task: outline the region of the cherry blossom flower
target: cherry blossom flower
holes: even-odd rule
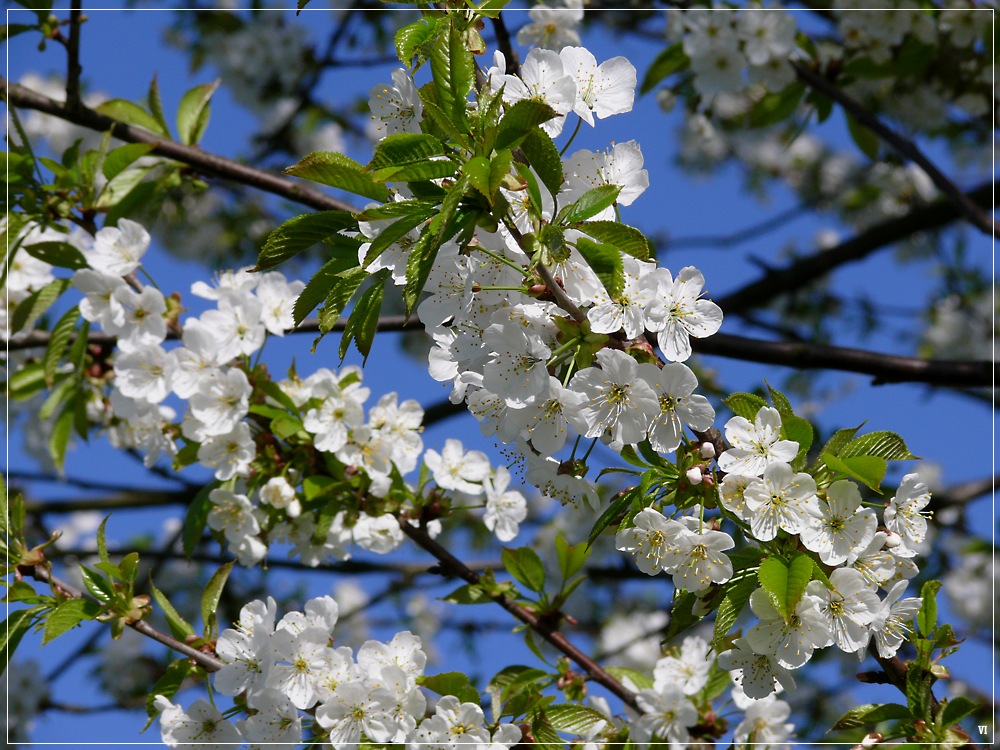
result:
[[[520,77],[506,74],[506,61],[502,52],[496,51],[494,59],[494,67],[487,72],[487,78],[494,93],[503,85],[503,101],[508,104],[513,104],[523,99],[530,99],[548,104],[559,116],[542,123],[542,128],[553,139],[561,133],[567,113],[573,110],[576,102],[576,85],[572,76],[566,74],[562,60],[555,51],[533,48],[529,52],[520,68]]]
[[[677,685],[665,685],[661,690],[643,689],[636,695],[636,701],[642,713],[639,718],[632,723],[631,737],[642,746],[655,738],[674,746],[685,747],[690,738],[688,728],[694,726],[698,720],[698,711]]]
[[[791,709],[789,703],[773,698],[754,701],[746,710],[744,719],[735,727],[733,741],[736,746],[749,745],[770,747],[786,742],[794,729],[794,724],[787,722]]]
[[[892,587],[880,605],[870,626],[879,655],[883,658],[893,658],[903,641],[911,631],[910,623],[919,611],[922,604],[922,598],[916,596],[900,600],[908,585],[906,581],[898,581]],[[858,656],[864,656],[861,651]]]
[[[757,477],[761,475],[767,466],[776,462],[790,463],[795,457],[800,446],[794,441],[780,439],[781,417],[778,411],[771,407],[763,407],[758,411],[752,426],[747,419],[737,416],[730,419],[725,426],[726,439],[733,447],[723,453],[718,459],[719,467],[725,472]]]
[[[526,24],[518,30],[517,41],[519,45],[544,48],[557,51],[569,45],[579,45],[581,40],[576,27],[582,22],[584,15],[583,7],[572,0],[567,0],[565,8],[555,8],[540,4],[533,6],[528,13],[531,23]]]
[[[762,588],[753,592],[750,599],[751,609],[760,621],[745,634],[746,641],[756,653],[775,656],[780,665],[789,669],[799,668],[810,659],[815,648],[823,648],[833,643],[833,637],[826,619],[820,611],[823,602],[815,596],[806,592],[796,605],[793,613],[787,617],[777,609],[770,595]]]
[[[663,568],[673,574],[674,584],[677,588],[697,593],[705,590],[713,583],[723,583],[733,576],[733,566],[728,556],[722,552],[732,548],[735,544],[731,536],[724,532],[706,529],[700,532],[686,529],[677,535],[663,557]]]
[[[559,53],[565,69],[576,81],[576,100],[573,111],[590,125],[594,127],[594,117],[601,119],[617,114],[628,112],[632,110],[637,79],[635,67],[624,57],[614,57],[598,65],[594,56],[589,50],[576,46],[566,46]]]
[[[932,513],[923,509],[930,503],[931,495],[927,484],[920,480],[919,474],[913,473],[904,476],[895,495],[883,513],[886,527],[891,531],[897,533],[903,540],[902,544],[895,550],[895,554],[905,557],[914,557],[917,553],[916,546],[922,544],[927,534],[927,519]]]
[[[380,137],[402,132],[420,133],[420,123],[422,119],[423,105],[412,80],[402,68],[394,69],[391,74],[393,85],[379,84],[372,88],[369,97],[369,103],[375,128]]]
[[[398,521],[393,515],[388,513],[375,517],[362,513],[352,529],[354,542],[362,548],[380,554],[386,554],[399,546],[404,541],[404,536]]]
[[[567,183],[560,195],[565,194],[568,201],[574,200],[593,188],[605,185],[615,185],[621,188],[616,202],[623,206],[631,205],[649,186],[648,172],[643,167],[644,159],[637,141],[631,140],[626,142],[614,144],[610,150],[605,152],[594,152],[587,150],[575,151],[563,165]],[[594,216],[595,220],[614,219],[614,208],[610,207]]]
[[[275,689],[266,688],[261,690],[247,692],[247,706],[257,712],[236,724],[247,741],[264,745],[278,744],[297,745],[302,741],[302,719],[298,711],[288,696]]]
[[[493,473],[491,477],[487,477],[482,480],[483,489],[486,496],[486,513],[484,517],[484,523],[488,529],[494,533],[499,541],[506,542],[513,540],[518,535],[518,524],[527,517],[527,504],[522,494],[515,490],[508,490],[511,479],[509,471],[506,467],[500,466]]]
[[[667,570],[676,558],[672,553],[677,549],[679,537],[688,531],[678,522],[667,518],[660,512],[652,508],[645,508],[634,517],[634,526],[619,531],[616,536],[616,548],[621,551],[632,552],[639,570],[648,575],[656,575],[662,570]]]
[[[199,462],[214,469],[216,478],[224,481],[246,471],[256,455],[256,446],[251,436],[249,426],[244,422],[240,422],[232,432],[222,435],[209,437],[199,446],[197,454]]]
[[[844,563],[853,552],[865,549],[875,536],[877,523],[875,511],[862,507],[860,492],[855,484],[847,480],[840,480],[827,487],[825,501],[819,499],[814,502],[807,502],[805,508],[807,518],[800,531],[803,546],[818,553],[821,560],[828,565],[838,565]]]
[[[396,725],[393,715],[395,704],[392,694],[384,688],[370,689],[366,682],[344,682],[337,687],[330,698],[316,709],[316,720],[329,734],[329,741],[333,747],[359,744],[364,736],[373,743],[391,742],[396,735]]]
[[[491,742],[490,734],[484,725],[485,719],[482,709],[478,705],[468,702],[462,703],[457,697],[449,695],[441,698],[437,703],[435,715],[424,720],[417,729],[413,737],[408,743],[408,750],[421,750],[425,748],[434,748],[461,747],[470,750],[485,750]]]
[[[170,747],[195,745],[212,750],[222,750],[228,746],[242,744],[243,738],[235,726],[222,718],[222,714],[206,700],[200,699],[194,702],[186,712],[178,705],[173,704],[161,694],[154,697],[154,706],[160,711],[160,723],[162,740]]]
[[[142,258],[149,246],[151,238],[148,232],[139,224],[131,220],[122,218],[116,227],[104,227],[95,235],[92,249],[84,249],[83,254],[91,268],[110,276],[126,276],[138,268]]]
[[[311,627],[297,633],[287,629],[276,630],[269,641],[275,661],[266,678],[266,685],[276,689],[289,697],[294,705],[300,709],[309,709],[318,702],[317,686],[330,661],[329,631],[321,627]]]
[[[443,489],[463,492],[473,495],[481,494],[483,490],[481,483],[489,474],[490,469],[489,460],[483,452],[473,450],[465,452],[460,441],[450,438],[445,441],[444,448],[440,454],[431,448],[425,452],[424,461],[433,474],[435,482]]]
[[[649,425],[660,410],[658,400],[652,388],[638,376],[636,361],[626,353],[610,349],[601,349],[596,356],[600,367],[590,367],[576,373],[569,384],[570,389],[584,395],[586,399],[579,408],[566,413],[567,418],[577,431],[588,438],[599,437],[609,430],[613,440],[626,444],[636,443],[644,439]]]
[[[819,608],[821,613],[827,618],[829,627],[834,637],[834,641],[841,650],[853,653],[865,648],[870,638],[870,634],[867,628],[875,618],[880,605],[878,596],[865,580],[860,572],[851,568],[838,568],[830,574],[831,589],[819,581],[811,581],[807,587],[807,592],[822,600]]]
[[[742,493],[748,510],[753,537],[761,541],[769,541],[775,538],[779,528],[791,534],[800,533],[807,525],[810,518],[820,514],[820,510],[812,510],[817,503],[815,480],[808,474],[795,472],[789,464],[777,462],[764,467],[762,478],[752,481]],[[727,450],[723,457],[732,452]]]
[[[175,362],[160,345],[153,343],[138,345],[129,351],[120,353],[114,361],[115,385],[122,394],[131,398],[143,400],[156,404],[164,400],[171,390],[171,380]]]
[[[689,636],[683,639],[679,656],[667,656],[657,661],[653,671],[654,681],[654,690],[661,691],[669,685],[679,685],[685,695],[695,695],[707,684],[713,661],[708,643],[702,638],[695,636]]]
[[[715,412],[705,396],[693,393],[698,383],[695,375],[686,365],[679,363],[667,363],[661,369],[647,362],[638,365],[638,374],[650,385],[657,397],[661,413],[654,417],[649,427],[649,440],[654,450],[661,453],[673,452],[680,445],[685,424],[695,431],[705,431],[711,427],[715,418]]]
[[[775,692],[776,686],[791,691],[795,686],[794,680],[788,669],[781,665],[776,657],[768,653],[757,653],[749,644],[745,638],[736,638],[733,648],[720,654],[718,658],[719,667],[728,671],[738,671],[735,680],[747,697],[754,699],[763,699]]]
[[[659,347],[669,361],[682,362],[691,357],[690,337],[705,338],[719,331],[723,317],[722,311],[715,303],[700,298],[705,283],[703,274],[693,266],[682,268],[675,280],[666,269],[658,269],[659,286],[646,311],[646,326],[650,331],[658,333],[657,340]]]
[[[250,396],[252,388],[244,372],[237,368],[231,368],[211,379],[203,382],[198,392],[192,394],[189,400],[192,416],[202,424],[202,434],[209,436],[223,435],[231,432],[248,413]]]

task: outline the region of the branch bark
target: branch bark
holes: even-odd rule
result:
[[[32,109],[89,129],[102,132],[110,130],[113,136],[127,142],[153,144],[152,153],[186,164],[202,175],[227,179],[265,191],[318,210],[338,210],[354,212],[356,207],[299,183],[218,155],[206,152],[195,146],[187,146],[148,131],[120,122],[83,106],[74,109],[17,84],[12,84],[0,75],[0,87],[4,87],[6,100],[10,106]]]
[[[913,142],[894,131],[866,108],[841,90],[828,78],[801,62],[792,61],[792,65],[801,81],[838,104],[858,122],[868,128],[900,155],[921,167],[939,190],[951,200],[965,218],[987,235],[994,237],[1000,236],[1000,226],[978,205],[973,201],[928,158]]]

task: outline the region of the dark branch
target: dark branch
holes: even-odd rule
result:
[[[994,237],[1000,236],[1000,228],[983,208],[964,193],[911,141],[898,134],[862,105],[835,86],[831,80],[801,62],[791,61],[799,79],[818,92],[826,96],[838,104],[861,124],[870,130],[902,156],[920,166],[941,192],[951,200],[963,216],[983,232]]]
[[[663,249],[667,251],[675,249],[720,248],[726,248],[738,245],[757,238],[773,231],[801,216],[815,206],[808,203],[800,203],[746,228],[722,235],[696,235],[674,238],[666,237],[663,241]]]
[[[318,210],[340,210],[354,212],[356,207],[306,186],[233,160],[206,152],[195,146],[186,146],[145,130],[125,124],[84,107],[73,110],[62,104],[0,77],[0,86],[5,88],[7,101],[10,105],[36,110],[96,131],[112,131],[112,135],[126,142],[154,144],[152,153],[184,163],[204,175],[227,179],[265,191]]]
[[[777,297],[800,289],[806,284],[819,278],[842,265],[861,260],[877,250],[922,231],[938,228],[960,218],[962,214],[952,201],[940,200],[928,205],[915,208],[906,215],[875,226],[836,246],[796,261],[784,268],[771,271],[756,281],[721,298],[715,300],[728,315],[764,306]],[[969,200],[980,206],[987,207],[993,203],[994,184],[990,182],[979,186],[966,194]]]
[[[66,46],[67,56],[66,107],[70,110],[78,110],[81,106],[81,93],[80,80],[82,72],[80,61],[80,30],[83,19],[80,0],[72,0],[69,24],[69,39]]]

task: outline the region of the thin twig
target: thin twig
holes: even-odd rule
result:
[[[549,643],[585,670],[590,678],[607,689],[631,708],[638,710],[634,694],[596,662],[570,642],[557,628],[553,623],[539,617],[507,596],[501,594],[491,598],[516,618],[530,627]],[[480,576],[463,563],[449,551],[431,538],[424,529],[404,523],[401,528],[413,541],[437,559],[444,574],[458,577],[473,585],[480,583]]]
[[[978,205],[973,201],[951,180],[910,140],[895,132],[865,107],[841,90],[828,78],[800,61],[791,61],[800,80],[816,91],[826,96],[838,104],[858,122],[870,130],[902,156],[920,166],[939,190],[949,198],[972,224],[988,235],[995,237],[1000,236],[1000,226]]]
[[[151,153],[169,158],[188,165],[201,174],[235,181],[319,210],[339,210],[353,212],[357,210],[354,206],[307,186],[256,168],[204,151],[196,146],[186,146],[151,132],[118,121],[85,107],[71,110],[65,105],[19,85],[10,83],[0,75],[0,88],[5,89],[7,104],[39,111],[83,127],[102,132],[110,130],[114,136],[126,142],[154,144]]]

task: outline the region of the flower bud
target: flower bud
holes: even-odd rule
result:
[[[704,476],[700,466],[690,468],[686,473],[686,477],[691,485],[697,485],[702,483]]]
[[[880,743],[884,739],[884,735],[878,732],[871,732],[865,736],[861,743],[861,747],[866,748],[870,748]]]
[[[892,549],[898,547],[903,542],[900,536],[894,532],[890,531],[886,531],[886,538],[884,543],[886,548]]]
[[[714,458],[716,454],[715,448],[712,442],[704,442],[700,445],[699,452],[701,458],[708,460]]]

